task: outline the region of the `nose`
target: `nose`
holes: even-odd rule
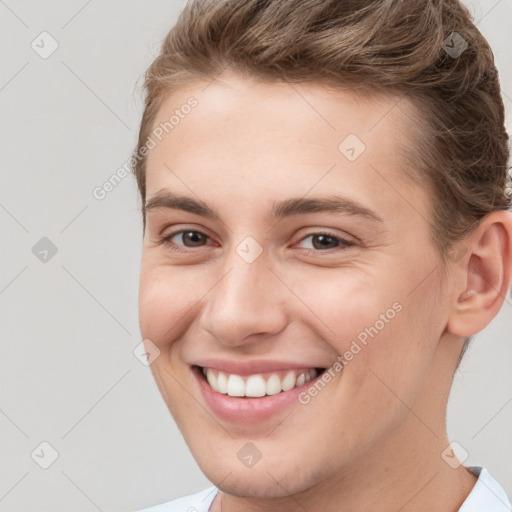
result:
[[[263,255],[251,263],[246,263],[235,253],[222,276],[206,296],[207,301],[201,313],[200,326],[211,333],[218,342],[228,346],[246,346],[256,342],[260,343],[264,340],[270,340],[285,328],[287,321],[287,316],[285,307],[286,295],[286,289],[270,268],[266,259]]]

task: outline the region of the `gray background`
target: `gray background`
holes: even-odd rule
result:
[[[183,1],[122,2],[76,1],[0,1],[2,52],[1,86],[2,130],[2,165],[0,211],[2,238],[0,287],[2,348],[0,373],[2,396],[0,415],[1,440],[0,511],[133,510],[210,486],[195,464],[163,402],[148,368],[132,354],[139,342],[137,300],[141,242],[140,205],[134,179],[129,175],[101,201],[94,198],[91,190],[101,185],[127,161],[136,141],[141,112],[140,86],[142,73],[156,55],[161,41],[184,5]],[[449,435],[470,453],[467,463],[486,466],[512,496],[512,439],[512,385],[510,374],[512,327],[512,300],[509,296],[499,315],[475,341],[455,380],[449,411]],[[480,29],[493,46],[501,78],[511,132],[512,90],[511,46],[512,0],[469,1]],[[60,46],[45,60],[30,45],[44,30],[50,33]],[[57,253],[42,263],[31,250],[45,236],[57,247]],[[45,440],[59,453],[56,461],[46,470],[35,463],[49,462],[49,448],[37,448]]]

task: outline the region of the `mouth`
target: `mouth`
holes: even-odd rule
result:
[[[298,368],[251,374],[247,375],[240,375],[235,373],[231,373],[212,368],[196,366],[196,370],[207,384],[214,392],[231,397],[242,398],[260,398],[270,396],[278,395],[303,386],[321,375],[327,368]]]
[[[232,424],[261,424],[264,429],[267,421],[277,420],[293,407],[304,408],[298,398],[310,387],[320,380],[328,368],[302,366],[298,364],[279,361],[228,361],[216,359],[204,359],[191,365],[192,374],[206,406],[216,417]]]

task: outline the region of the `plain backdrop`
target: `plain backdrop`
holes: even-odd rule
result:
[[[210,485],[194,462],[159,393],[150,372],[132,353],[140,342],[137,301],[142,228],[135,178],[128,176],[101,201],[92,192],[127,162],[136,141],[141,113],[141,78],[185,2],[181,1],[55,0],[47,2],[0,0],[2,53],[1,88],[2,165],[0,211],[2,234],[0,289],[1,310],[0,511],[127,511],[162,502]],[[449,408],[448,428],[451,440],[459,442],[470,454],[466,464],[485,465],[512,496],[512,384],[510,366],[512,355],[512,299],[509,295],[498,317],[476,338],[455,380]],[[509,61],[512,47],[512,0],[467,2],[495,52],[511,131],[512,68]]]

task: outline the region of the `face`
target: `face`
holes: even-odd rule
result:
[[[427,420],[437,413],[429,397],[439,387],[440,371],[434,363],[446,320],[443,313],[448,299],[440,284],[439,261],[430,238],[430,198],[424,189],[407,178],[400,147],[411,143],[407,101],[388,97],[366,98],[349,91],[330,91],[320,84],[298,85],[258,83],[229,74],[221,81],[198,83],[170,95],[161,108],[154,127],[166,122],[178,109],[179,119],[150,152],[147,169],[147,207],[140,280],[139,312],[141,332],[150,352],[159,354],[150,366],[160,391],[201,469],[211,481],[230,494],[276,497],[299,492],[371,466],[371,462],[404,455],[412,443],[420,441],[423,428],[408,408]],[[194,96],[194,108],[183,107]]]

